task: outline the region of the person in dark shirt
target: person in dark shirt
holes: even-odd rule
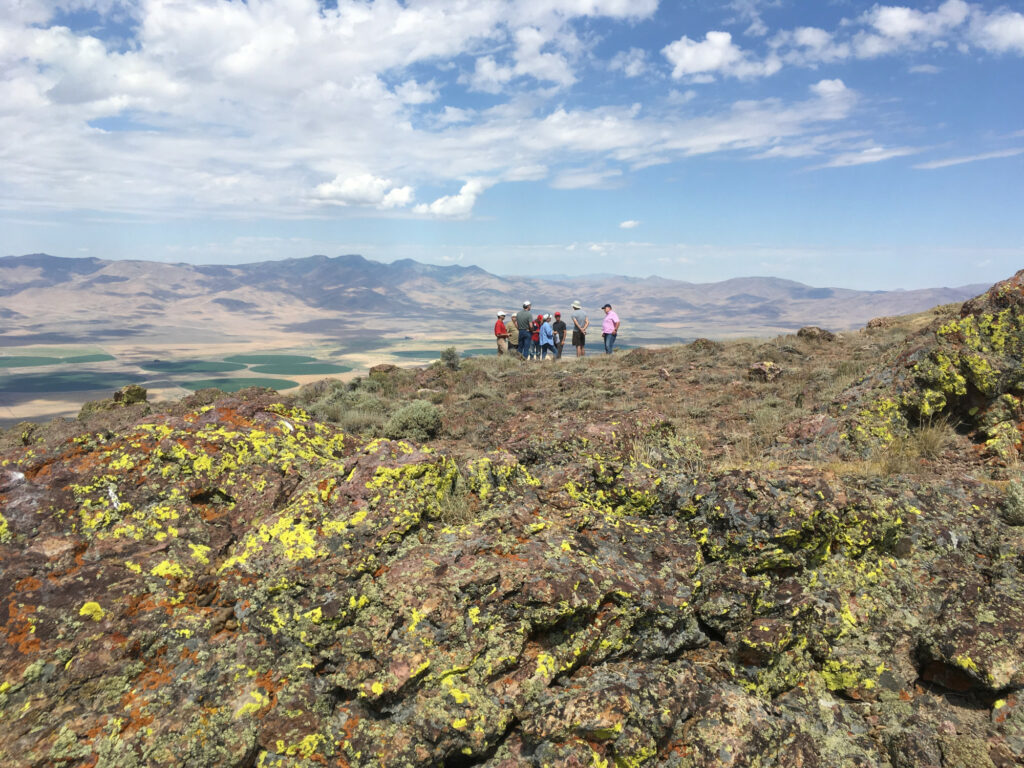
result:
[[[562,351],[565,341],[567,326],[565,322],[561,320],[561,316],[560,312],[554,312],[554,318],[553,329],[555,340],[555,345],[557,352],[556,359],[562,358]]]
[[[523,309],[516,313],[515,318],[518,332],[519,348],[520,355],[524,360],[527,359],[531,350],[531,327],[532,322],[531,301],[524,301],[522,304]]]

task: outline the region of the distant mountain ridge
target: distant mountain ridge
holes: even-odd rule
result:
[[[655,277],[589,276],[578,280],[502,277],[475,266],[436,266],[405,259],[386,264],[352,254],[329,257],[323,255],[232,265],[212,265],[59,257],[41,253],[0,258],[0,317],[6,319],[0,345],[43,343],[44,338],[103,341],[104,334],[141,336],[170,328],[200,326],[208,330],[247,335],[264,329],[320,337],[357,334],[384,335],[412,327],[439,333],[485,328],[497,309],[515,311],[528,298],[537,310],[565,310],[578,298],[596,319],[605,300],[614,304],[633,338],[667,339],[709,335],[769,335],[811,324],[841,330],[861,326],[871,317],[921,311],[936,305],[966,300],[985,289],[985,285],[905,291],[867,291],[814,287],[775,277],[747,277],[702,284]]]

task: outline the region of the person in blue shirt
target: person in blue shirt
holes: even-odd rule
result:
[[[557,350],[555,346],[552,322],[552,316],[546,313],[540,326],[539,333],[539,344],[541,349],[542,359],[547,359],[549,350],[553,358],[557,358]]]

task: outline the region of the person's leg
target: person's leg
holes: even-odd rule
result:
[[[523,359],[527,359],[529,348],[529,336],[520,332],[519,343],[519,352]]]
[[[502,337],[497,337],[497,353],[499,356],[504,355],[507,350],[508,342],[506,338]]]
[[[616,336],[614,333],[604,334],[604,345],[606,354],[612,354]]]

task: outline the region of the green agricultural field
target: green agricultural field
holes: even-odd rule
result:
[[[75,364],[112,361],[117,359],[114,356],[101,353],[91,354],[66,357],[62,359],[62,363]]]
[[[492,347],[478,348],[473,348],[462,350],[460,353],[461,357],[465,358],[475,356],[492,354],[496,356],[497,352],[496,346]]]
[[[243,354],[225,358],[225,361],[231,363],[239,363],[247,365],[282,365],[291,364],[314,363],[320,362],[317,358],[300,355],[274,354],[257,354],[247,355]]]
[[[142,381],[144,377],[137,374],[127,373],[83,372],[53,372],[55,373],[0,376],[0,393],[50,393],[98,390],[115,390],[125,385]]]
[[[53,365],[65,362],[60,358],[54,357],[32,356],[20,356],[0,356],[0,368],[5,368],[28,367]]]
[[[306,375],[316,375],[342,373],[354,370],[351,366],[320,362],[310,363],[278,363],[259,365],[255,365],[250,368],[253,372],[287,376]]]
[[[444,347],[430,350],[392,350],[384,349],[380,352],[404,359],[437,359]]]
[[[138,364],[144,370],[171,374],[176,373],[219,373],[243,370],[247,367],[242,364],[227,362],[195,360],[169,361],[157,360]]]
[[[281,391],[290,389],[300,386],[297,382],[281,379],[250,377],[237,377],[235,378],[208,379],[178,382],[179,386],[194,391],[201,389],[214,388],[227,392],[234,392],[249,387],[266,387]]]

